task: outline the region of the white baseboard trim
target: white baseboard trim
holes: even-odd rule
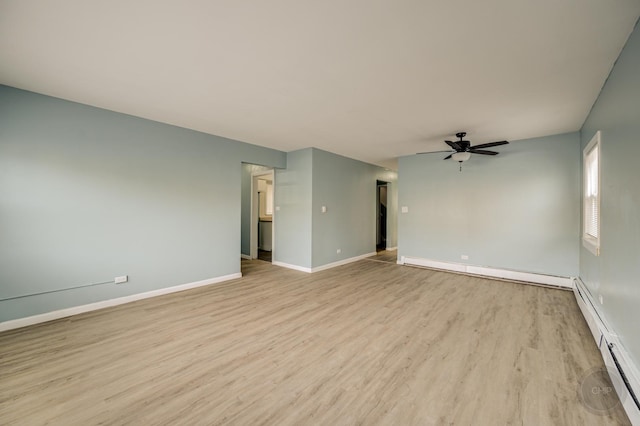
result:
[[[369,253],[349,258],[316,267],[310,269],[312,273],[322,271],[354,262],[376,255],[376,251]]]
[[[462,264],[419,258],[402,256],[398,264],[412,265],[445,270],[467,274],[498,278],[507,280],[527,282],[547,285],[565,288],[569,289],[573,288],[573,278],[510,270]]]
[[[242,277],[241,272],[194,282],[126,296],[88,304],[63,309],[8,321],[0,322],[0,332],[32,325],[105,308],[172,293],[223,282],[230,280],[237,279]]]
[[[396,251],[398,247],[396,246],[394,247],[388,247],[384,250],[389,251]]]
[[[252,259],[251,256],[244,254],[240,253],[242,254],[240,255],[241,259],[251,260]]]
[[[640,408],[632,398],[631,393],[640,399],[640,372],[621,343],[617,334],[606,322],[592,296],[580,278],[576,278],[574,282],[574,293],[578,305],[593,335],[609,374],[627,415],[633,425],[640,425]],[[626,384],[622,376],[626,377]]]
[[[310,273],[312,272],[311,268],[290,264],[283,262],[276,261],[272,261],[272,265],[283,267],[289,269],[296,270],[302,272]]]
[[[339,266],[358,261],[368,257],[375,256],[376,252],[369,253],[334,262],[316,267],[311,268],[299,266],[277,261],[273,261],[272,264],[278,266],[284,267],[290,269],[308,273],[313,273],[322,271],[333,268]]]

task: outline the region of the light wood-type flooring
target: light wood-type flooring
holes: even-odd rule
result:
[[[370,260],[373,260],[392,263],[397,263],[397,251],[391,251],[384,250],[376,252],[376,255],[371,256],[366,259]]]
[[[571,292],[371,261],[362,261],[312,274],[284,269],[261,261],[242,261],[244,278],[111,308],[0,334],[0,425],[94,425],[98,424],[257,425],[584,425],[629,424],[620,406],[603,416],[593,414],[580,404],[576,387],[587,371],[604,365]]]

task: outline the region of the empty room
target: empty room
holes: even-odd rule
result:
[[[0,425],[197,425],[640,425],[640,166],[640,75],[639,0],[442,1],[204,2],[0,0]]]

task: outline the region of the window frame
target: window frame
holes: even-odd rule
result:
[[[596,256],[600,256],[601,230],[601,195],[602,191],[601,180],[601,132],[597,131],[583,151],[583,179],[582,202],[583,213],[582,216],[582,244],[586,249]],[[587,192],[589,176],[589,168],[587,162],[588,156],[596,149],[597,161],[597,192],[595,197],[596,201],[597,220],[596,227],[597,236],[590,235],[587,231],[587,211],[592,203],[588,203],[589,196]]]

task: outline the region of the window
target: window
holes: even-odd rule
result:
[[[600,184],[600,131],[598,131],[584,150],[583,155],[583,171],[584,175],[583,192],[583,228],[582,239],[584,247],[598,257],[600,249],[600,195],[601,191]]]

